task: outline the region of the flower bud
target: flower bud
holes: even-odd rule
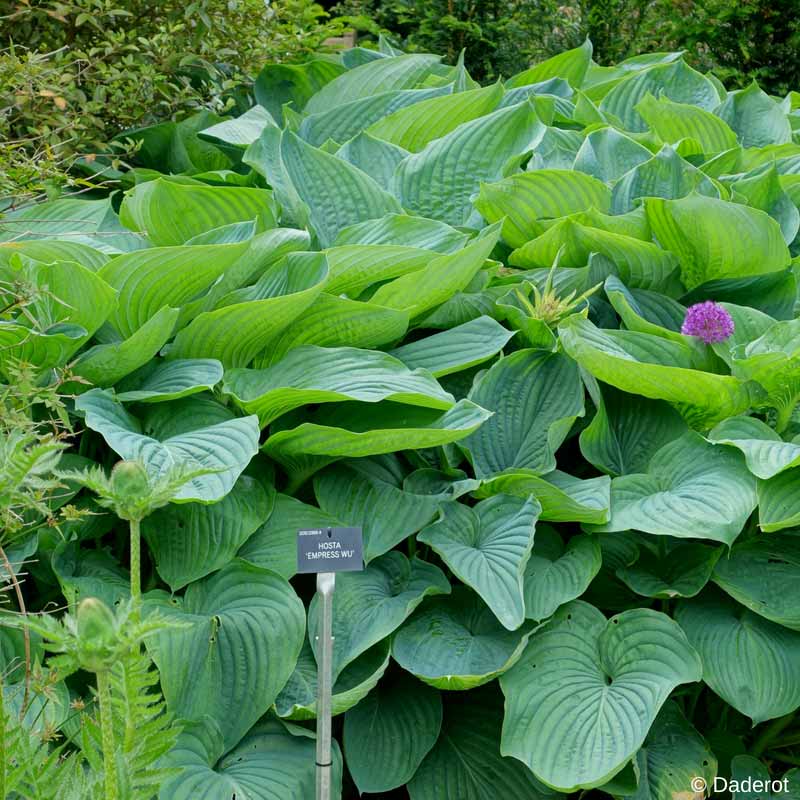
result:
[[[79,659],[82,667],[93,672],[102,671],[110,666],[109,657],[113,652],[116,641],[115,619],[107,605],[97,598],[87,598],[80,602],[77,611],[77,630],[79,641]]]
[[[147,496],[149,489],[148,475],[143,464],[137,461],[120,461],[113,468],[111,474],[111,483],[114,493],[122,499],[135,498],[141,498]]]

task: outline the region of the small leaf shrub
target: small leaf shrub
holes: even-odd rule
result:
[[[312,577],[295,575],[297,528],[352,524],[364,528],[365,570],[339,575],[334,602],[334,782],[337,796],[407,796],[412,800],[551,798],[592,790],[617,798],[701,797],[716,777],[785,777],[793,793],[800,783],[800,494],[800,323],[797,318],[800,143],[793,97],[775,99],[755,85],[734,91],[688,66],[679,53],[654,53],[600,68],[588,42],[487,87],[435,55],[355,48],[338,57],[264,66],[253,87],[257,104],[235,118],[139,130],[140,166],[124,174],[127,189],[108,198],[68,196],[8,212],[0,222],[0,370],[10,386],[24,363],[32,384],[69,393],[70,444],[57,468],[76,510],[62,526],[32,524],[15,541],[15,564],[34,559],[22,584],[29,614],[66,601],[78,624],[36,620],[28,627],[57,650],[49,732],[86,760],[96,784],[121,792],[126,780],[163,800],[213,798],[313,798],[318,608]],[[127,642],[133,688],[158,682],[172,726],[164,728],[157,697],[141,704],[153,741],[152,783],[124,770],[147,759],[134,742],[124,674],[94,660],[101,706],[126,719],[123,739],[93,713],[78,726],[62,710],[90,691],[86,669],[59,676],[57,666],[81,653],[80,608],[109,608],[109,653]],[[26,660],[15,613],[0,631],[5,691],[16,697],[43,657],[40,637]],[[47,478],[30,443],[31,486]],[[32,415],[45,420],[54,413],[40,401]],[[20,741],[15,715],[5,738]]]

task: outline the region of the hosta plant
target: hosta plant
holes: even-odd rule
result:
[[[83,460],[58,471],[75,488],[78,513],[63,529],[23,540],[21,554],[36,561],[22,584],[29,610],[102,602],[115,621],[131,603],[130,627],[141,631],[177,741],[164,753],[155,747],[146,789],[161,800],[313,798],[318,606],[311,578],[296,575],[297,529],[341,525],[363,528],[365,568],[338,577],[334,602],[334,794],[433,800],[485,800],[593,794],[648,800],[700,797],[721,778],[784,776],[797,797],[800,735],[800,325],[796,317],[800,181],[797,99],[771,97],[754,85],[736,92],[687,66],[679,53],[655,53],[600,67],[588,43],[487,87],[434,55],[357,48],[297,65],[266,65],[254,82],[255,106],[239,117],[179,135],[159,127],[137,131],[142,167],[124,175],[125,191],[108,198],[69,196],[7,214],[0,222],[0,281],[25,300],[0,308],[0,372],[8,384],[23,361],[38,387],[62,380],[76,437],[67,453]],[[3,665],[21,656],[17,629],[0,629]],[[86,684],[85,665],[59,683],[67,697]],[[67,752],[75,749],[67,720],[58,726]]]

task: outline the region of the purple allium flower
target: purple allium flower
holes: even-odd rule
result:
[[[734,333],[734,321],[728,312],[720,305],[712,301],[706,301],[691,306],[687,309],[686,316],[681,328],[681,333],[694,336],[709,344],[724,341]]]

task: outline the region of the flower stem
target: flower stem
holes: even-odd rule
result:
[[[130,586],[133,603],[134,614],[138,617],[140,613],[141,601],[141,563],[140,520],[132,520],[130,522]]]
[[[104,765],[105,791],[105,800],[118,800],[118,790],[112,715],[108,671],[104,670],[97,673],[97,682],[100,716],[102,745]]]
[[[751,748],[751,754],[758,759],[764,752],[773,742],[791,723],[796,713],[793,712],[773,720],[769,723],[757,738]]]

